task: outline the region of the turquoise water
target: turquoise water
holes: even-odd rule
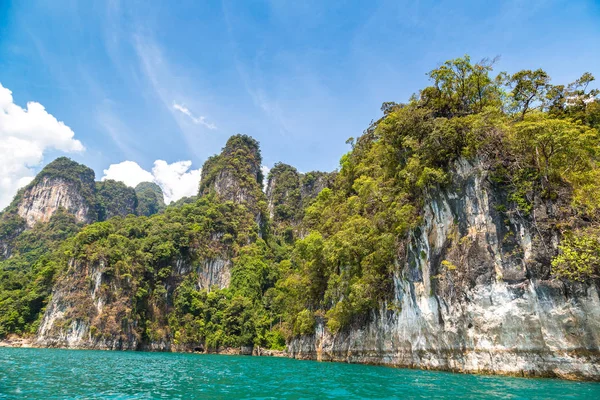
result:
[[[340,399],[357,398],[439,398],[566,399],[600,399],[600,384],[543,379],[527,379],[456,374],[337,363],[322,363],[281,358],[132,352],[88,351],[42,349],[0,348],[0,398],[75,399],[115,398],[124,399],[175,398],[195,399],[240,398]]]

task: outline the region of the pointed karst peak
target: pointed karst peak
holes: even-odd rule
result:
[[[300,175],[295,167],[281,162],[277,162],[269,172],[266,193],[270,218],[276,223],[293,217],[291,210],[297,211],[300,210],[301,201],[300,194]]]
[[[80,182],[88,184],[95,181],[95,174],[92,169],[69,158],[64,156],[56,159],[45,166],[36,177],[32,183],[32,185],[38,183],[45,177],[52,178],[60,178],[74,182]]]
[[[42,170],[24,190],[16,200],[18,214],[24,219],[29,227],[33,226],[38,221],[47,222],[54,213],[61,207],[75,216],[79,222],[91,222],[96,220],[95,197],[95,174],[93,170],[66,157],[60,157],[45,166]]]
[[[237,134],[230,137],[226,143],[225,147],[222,150],[222,154],[232,154],[236,152],[241,151],[251,154],[256,158],[259,164],[260,164],[261,159],[259,142],[255,139],[248,135],[242,134]]]
[[[220,154],[210,157],[203,166],[199,192],[199,196],[214,192],[223,199],[238,202],[245,202],[251,199],[256,202],[262,194],[262,188],[263,174],[261,170],[262,159],[258,141],[247,135],[238,134],[229,138],[225,146]]]

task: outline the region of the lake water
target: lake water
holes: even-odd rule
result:
[[[438,398],[567,399],[600,399],[600,384],[544,379],[529,379],[457,374],[338,363],[322,363],[281,358],[189,354],[42,349],[0,348],[0,398],[76,399],[103,398],[135,399],[164,398],[206,399],[233,398],[347,399],[352,398]]]

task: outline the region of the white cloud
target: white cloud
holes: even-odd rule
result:
[[[74,132],[66,125],[47,112],[42,104],[35,102],[28,102],[26,109],[14,104],[11,91],[0,84],[0,210],[8,205],[19,188],[23,187],[32,180],[35,174],[34,168],[41,165],[45,151],[52,149],[67,152],[80,152],[86,150],[79,140],[74,139]]]
[[[108,169],[104,170],[104,175],[101,179],[102,181],[110,179],[123,182],[128,186],[133,187],[137,186],[141,182],[154,182],[154,176],[149,172],[140,167],[136,162],[130,161],[124,161],[117,164],[113,164],[108,167]]]
[[[263,174],[263,190],[265,193],[268,185],[268,176],[270,169],[268,166],[262,165],[261,168],[261,170]]]
[[[217,129],[216,125],[212,123],[208,123],[206,120],[206,117],[202,116],[197,117],[185,106],[180,104],[174,103],[173,102],[173,107],[174,109],[179,111],[189,117],[195,124],[199,124],[203,125],[209,129],[213,130]]]
[[[181,161],[170,164],[162,160],[156,160],[152,172],[156,182],[162,189],[164,193],[166,202],[176,201],[182,197],[196,195],[198,192],[201,173],[201,169],[191,170],[192,161]]]
[[[156,160],[151,172],[145,170],[135,162],[131,161],[125,161],[118,164],[111,164],[108,169],[104,170],[104,175],[101,180],[111,179],[124,182],[128,186],[134,187],[141,182],[153,182],[158,184],[161,188],[164,194],[166,204],[186,196],[197,195],[201,174],[201,169],[191,170],[192,161],[180,161],[169,164],[163,160]]]

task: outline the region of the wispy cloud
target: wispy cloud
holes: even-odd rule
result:
[[[247,93],[256,107],[260,108],[265,115],[278,126],[281,134],[287,135],[290,131],[291,123],[286,117],[281,105],[276,99],[269,95],[265,89],[264,78],[260,66],[260,62],[261,52],[258,52],[254,59],[254,64],[248,67],[239,54],[238,44],[235,38],[235,33],[233,28],[234,24],[231,20],[231,13],[225,0],[222,0],[221,4],[224,19],[227,30],[228,38],[231,52],[238,75]]]
[[[135,136],[132,134],[131,130],[119,117],[112,109],[109,100],[105,100],[100,104],[98,109],[95,113],[96,122],[103,132],[106,132],[121,153],[126,157],[140,160],[142,156],[137,148]]]
[[[193,123],[202,125],[209,129],[213,130],[217,129],[216,124],[207,122],[205,116],[200,116],[196,117],[186,106],[176,103],[173,103],[173,108],[179,111],[187,116],[191,119]]]
[[[202,150],[208,138],[200,133],[201,127],[212,129],[217,129],[216,124],[210,123],[201,117],[197,117],[190,112],[198,122],[191,124],[181,118],[182,111],[174,107],[174,99],[177,99],[178,104],[185,104],[188,110],[208,109],[207,101],[204,97],[200,97],[196,94],[206,92],[199,81],[201,77],[188,71],[185,66],[171,64],[165,56],[163,50],[156,40],[142,28],[133,37],[133,43],[139,62],[139,67],[145,86],[145,92],[149,88],[154,97],[167,109],[183,136],[189,150],[198,158],[206,157]]]

